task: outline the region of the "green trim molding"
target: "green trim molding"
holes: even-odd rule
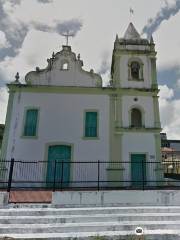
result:
[[[21,138],[28,139],[38,139],[39,122],[40,120],[40,107],[34,106],[26,106],[24,109],[23,120],[21,134]],[[36,129],[36,134],[33,136],[25,136],[24,133],[25,124],[26,120],[26,116],[27,110],[31,110],[32,109],[38,110],[37,122]]]
[[[83,135],[82,139],[85,140],[97,140],[101,139],[99,137],[99,120],[100,116],[99,111],[98,109],[84,109],[83,114]],[[89,137],[85,136],[85,131],[86,121],[85,123],[86,117],[86,113],[89,112],[97,112],[97,136],[95,137]]]

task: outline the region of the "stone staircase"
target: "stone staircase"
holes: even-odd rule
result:
[[[136,239],[167,240],[174,239],[172,240],[180,239],[180,207],[159,206],[137,207],[104,207],[82,208],[60,208],[50,205],[34,204],[24,205],[14,204],[0,210],[0,238],[7,237],[18,239],[39,239],[43,240],[50,239],[90,239],[94,240],[111,239],[125,240]],[[135,230],[138,226],[144,229],[144,238],[135,237]]]

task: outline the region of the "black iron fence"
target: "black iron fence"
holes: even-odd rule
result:
[[[176,151],[172,148],[168,148],[170,149],[167,151],[162,151],[162,161],[164,164],[165,168],[164,173],[165,173],[165,177],[176,180],[180,180],[180,151]]]
[[[0,188],[8,191],[15,189],[43,189],[56,191],[57,190],[83,190],[94,189],[98,190],[103,189],[158,189],[176,188],[180,188],[180,161],[177,161],[165,159],[161,162],[147,162],[143,161],[123,162],[102,162],[104,161],[75,162],[61,161],[55,160],[51,162],[43,161],[30,161],[30,162],[11,159],[10,161],[0,161]]]

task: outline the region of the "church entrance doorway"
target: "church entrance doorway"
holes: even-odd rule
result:
[[[132,186],[134,187],[138,187],[143,186],[146,182],[146,154],[131,154],[131,176]]]
[[[46,178],[46,182],[48,187],[57,187],[55,188],[65,187],[69,185],[70,177],[70,171],[71,151],[71,146],[63,145],[56,145],[52,146],[49,146],[48,153],[47,173]]]

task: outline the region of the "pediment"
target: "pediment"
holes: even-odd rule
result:
[[[44,69],[42,69],[36,68],[36,71],[32,71],[28,73],[25,77],[25,80],[27,84],[34,85],[39,85],[62,86],[74,86],[95,87],[101,87],[102,85],[102,80],[101,76],[93,72],[93,70],[89,71],[90,72],[83,70],[83,62],[80,58],[79,54],[76,58],[76,54],[71,51],[71,47],[69,46],[63,46],[63,47],[62,51],[52,55],[52,58],[48,59],[48,66]]]

